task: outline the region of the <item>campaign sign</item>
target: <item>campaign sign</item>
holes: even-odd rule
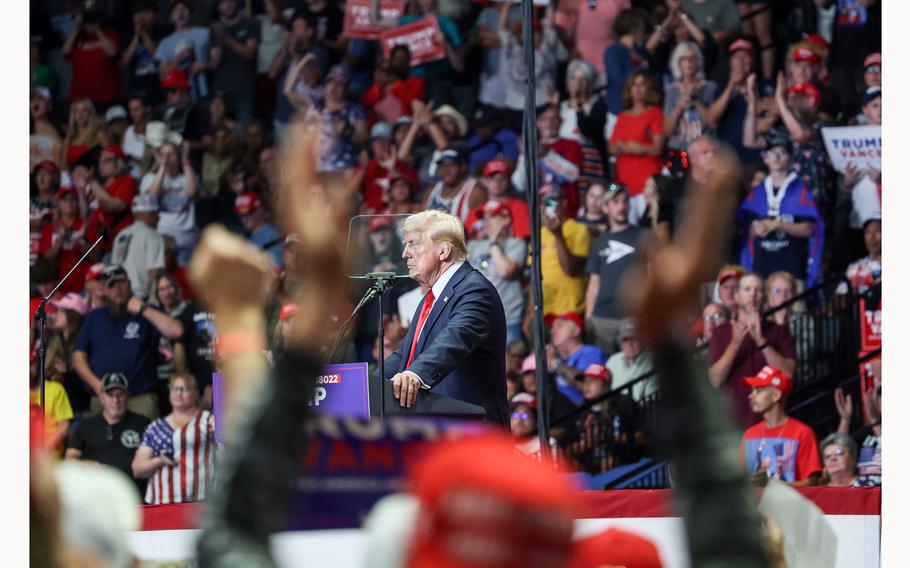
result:
[[[378,40],[384,28],[371,25],[370,18],[371,0],[348,0],[345,6],[343,29],[343,37],[355,39]],[[381,0],[379,4],[380,19],[397,19],[404,14],[405,0]]]
[[[321,413],[340,417],[369,418],[368,369],[367,363],[348,363],[327,366],[323,369],[323,373],[317,377],[314,398],[310,402],[310,406],[315,410]]]
[[[318,377],[314,392],[314,396],[309,405],[318,412],[341,417],[369,419],[368,371],[367,363],[351,363],[326,366]],[[224,416],[226,401],[224,381],[222,373],[213,373],[213,407],[216,441],[224,444]]]
[[[870,166],[881,171],[882,136],[880,124],[860,126],[832,127],[822,128],[822,134],[827,152],[834,169],[840,173],[844,173],[849,163],[863,172]]]
[[[383,421],[336,417],[319,413],[304,425],[309,440],[306,451],[299,459],[302,474],[297,480],[297,489],[287,530],[303,530],[357,528],[377,501],[386,495],[405,490],[405,476],[414,462],[421,459],[437,441],[490,432],[491,427],[482,423],[420,417],[390,416]]]
[[[385,30],[381,34],[380,39],[384,57],[389,58],[392,50],[396,45],[404,44],[408,46],[411,54],[411,67],[415,66],[420,64],[445,58],[445,49],[443,43],[437,43],[436,39],[441,33],[436,16],[422,18],[415,22]]]
[[[881,348],[882,335],[881,334],[882,314],[881,309],[867,309],[865,305],[865,299],[860,299],[861,329],[861,349],[868,352]]]

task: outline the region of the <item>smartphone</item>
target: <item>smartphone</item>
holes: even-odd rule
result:
[[[558,201],[552,198],[548,198],[545,202],[545,208],[544,212],[547,217],[551,219],[555,219],[557,217]]]

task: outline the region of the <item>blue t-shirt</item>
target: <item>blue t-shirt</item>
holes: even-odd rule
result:
[[[125,375],[129,384],[129,394],[135,396],[152,390],[157,380],[157,357],[160,334],[148,319],[139,315],[132,315],[118,319],[112,318],[109,308],[103,306],[88,313],[74,345],[74,350],[86,352],[91,371],[100,378],[108,372],[119,372]]]
[[[424,78],[446,76],[453,73],[447,58],[425,63],[412,67],[410,75]],[[450,43],[452,47],[458,47],[462,43],[457,25],[449,18],[445,16],[437,14],[436,16],[440,30],[446,40]],[[422,14],[413,14],[400,17],[398,21],[398,25],[405,25],[422,19],[426,16]]]
[[[582,372],[591,364],[604,364],[606,359],[604,354],[601,349],[593,345],[584,344],[564,361],[567,365]],[[570,380],[565,378],[560,375],[556,375],[557,390],[571,400],[574,404],[579,405],[583,402],[583,395],[580,389],[576,388]]]
[[[470,152],[469,159],[469,170],[474,171],[479,167],[483,167],[486,163],[500,155],[508,158],[512,160],[517,160],[519,154],[518,145],[518,134],[509,129],[504,128],[495,133],[491,140],[487,142],[483,142],[476,134],[469,139],[467,143]]]
[[[189,68],[192,63],[199,61],[208,61],[210,34],[209,29],[197,26],[181,32],[176,31],[162,39],[158,45],[154,58],[160,62],[171,62],[187,47],[192,47],[192,53],[188,58],[180,62],[179,67],[187,71],[193,99],[197,101],[208,97],[209,91],[205,73],[199,73],[195,75],[189,75]]]

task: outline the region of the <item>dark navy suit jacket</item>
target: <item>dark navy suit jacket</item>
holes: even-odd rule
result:
[[[407,370],[414,372],[431,388],[432,392],[482,406],[486,411],[487,421],[507,426],[510,424],[506,391],[505,367],[506,329],[504,310],[500,297],[493,284],[466,261],[455,273],[434,303],[415,348],[415,356],[409,368],[405,368],[423,301],[419,303],[410,327],[399,348],[385,360],[385,378],[389,379],[397,373]]]

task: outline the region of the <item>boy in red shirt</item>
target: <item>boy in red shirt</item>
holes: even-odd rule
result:
[[[792,382],[787,374],[770,366],[765,366],[756,376],[743,378],[743,383],[752,388],[748,398],[752,411],[763,415],[763,420],[745,431],[740,448],[740,453],[749,475],[764,472],[769,476],[788,482],[793,486],[816,485],[822,469],[818,451],[818,442],[812,429],[800,421],[787,415],[785,409],[786,399],[792,389]]]

